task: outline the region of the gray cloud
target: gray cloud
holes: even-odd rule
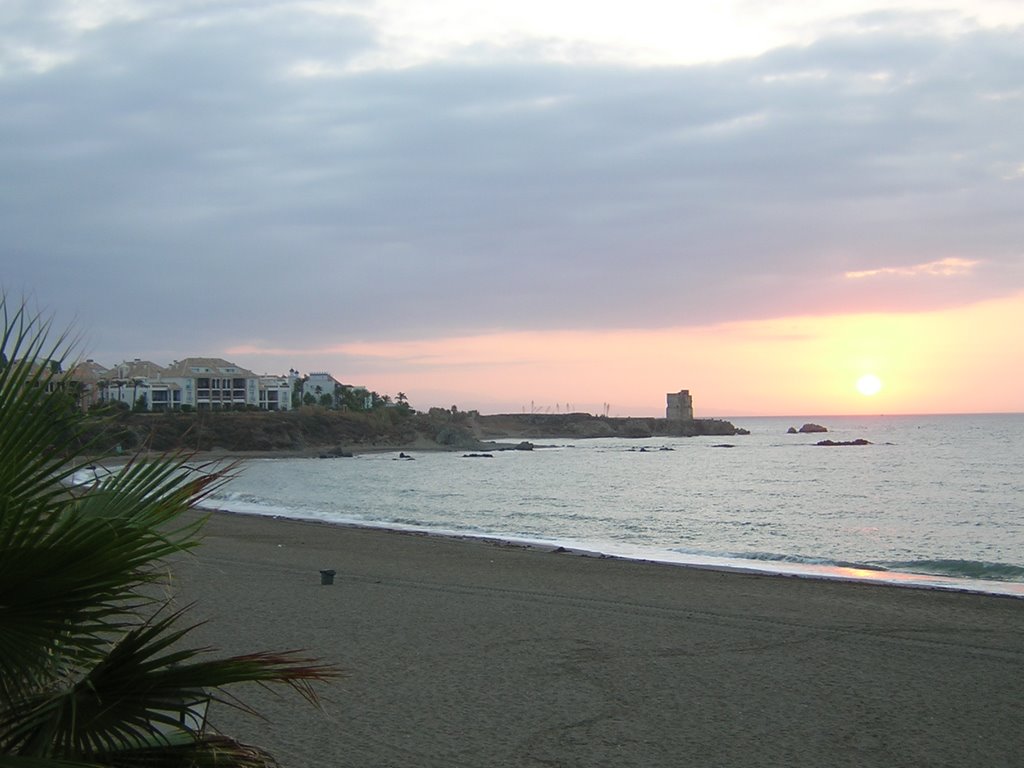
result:
[[[803,313],[943,307],[1022,290],[1024,94],[1016,74],[1024,70],[1024,29],[976,31],[953,38],[907,31],[914,17],[871,18],[872,33],[853,31],[746,60],[701,66],[645,68],[530,62],[523,51],[475,51],[472,59],[390,71],[348,71],[346,65],[375,47],[374,32],[360,17],[310,17],[270,2],[251,11],[210,11],[201,5],[75,34],[28,11],[8,27],[38,49],[71,50],[74,60],[41,73],[6,63],[0,89],[0,221],[6,289],[33,290],[44,304],[75,309],[102,348],[148,351],[172,327],[182,346],[166,341],[168,356],[258,340],[274,345],[467,333],[490,329],[660,327]],[[970,274],[848,281],[843,273],[920,264],[946,258],[978,260]],[[317,62],[323,76],[295,76]]]

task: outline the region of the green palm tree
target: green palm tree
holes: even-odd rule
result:
[[[337,675],[336,669],[293,651],[278,653],[259,652],[227,658],[208,658],[204,649],[190,649],[185,641],[191,627],[162,601],[151,598],[165,558],[196,547],[199,523],[184,520],[181,514],[228,479],[229,471],[194,472],[183,455],[150,460],[137,459],[86,489],[69,485],[86,467],[77,438],[83,416],[54,386],[63,374],[36,361],[66,360],[73,345],[64,333],[51,342],[51,322],[0,295],[3,325],[0,343],[0,443],[0,767],[43,768],[49,766],[126,766],[259,768],[276,764],[270,755],[205,728],[205,709],[210,703],[244,707],[223,688],[244,681],[285,684],[316,704],[315,683]]]

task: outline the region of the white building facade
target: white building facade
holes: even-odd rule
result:
[[[104,402],[120,402],[134,408],[152,411],[179,410],[185,406],[199,410],[239,410],[247,407],[278,411],[291,409],[291,386],[287,376],[260,376],[229,361],[218,358],[186,358],[167,367],[138,359],[127,361],[107,371],[96,383],[98,399]]]
[[[319,403],[323,395],[331,395],[333,405],[336,393],[342,389],[343,385],[327,372],[311,372],[303,383],[302,396],[304,401],[309,394]]]

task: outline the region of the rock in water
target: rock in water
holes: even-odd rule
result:
[[[810,423],[805,423],[799,430],[800,433],[823,433],[828,432],[827,428],[821,425]]]

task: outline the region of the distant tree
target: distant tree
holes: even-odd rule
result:
[[[147,396],[144,392],[143,394],[137,397],[134,403],[133,407],[133,411],[138,412],[144,412],[148,410],[148,401]]]
[[[297,370],[294,371],[290,370],[289,373],[295,375],[291,396],[292,407],[297,408],[303,403],[303,387],[308,378],[309,377],[300,377]]]
[[[65,380],[64,385],[65,392],[74,400],[75,407],[83,411],[85,407],[85,395],[86,389],[80,381]]]
[[[316,396],[312,393],[307,393],[302,396],[302,401],[304,405],[315,405],[317,402]]]
[[[319,404],[324,407],[329,408],[333,407],[334,403],[334,398],[330,393],[325,393],[319,396]]]
[[[365,390],[348,386],[343,388],[342,395],[342,403],[345,408],[355,411],[361,412],[366,410],[366,398],[367,394]]]
[[[137,377],[133,377],[131,381],[133,388],[133,403],[137,403],[139,398],[138,391],[139,386],[143,383],[143,379]]]

